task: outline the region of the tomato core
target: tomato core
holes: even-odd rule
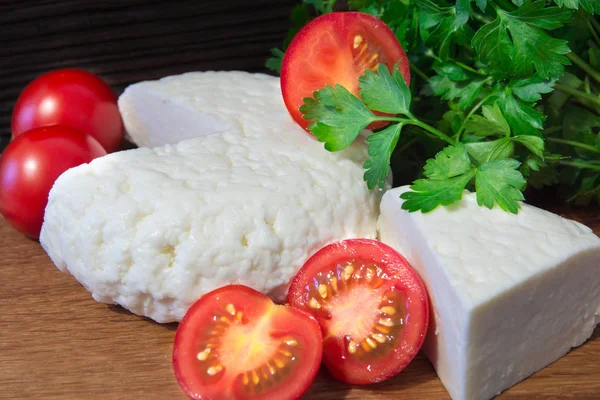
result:
[[[315,320],[307,314],[287,306],[276,305],[266,296],[243,286],[231,285],[204,295],[188,312],[181,323],[176,336],[173,357],[175,371],[181,385],[190,397],[198,399],[218,399],[222,398],[246,400],[296,399],[306,390],[314,378],[321,360],[322,339],[319,327]]]
[[[307,311],[316,317],[321,327],[324,347],[323,361],[334,377],[348,383],[363,384],[379,382],[393,376],[407,366],[418,352],[424,340],[428,325],[428,298],[422,281],[404,258],[392,249],[375,240],[354,239],[332,244],[321,249],[306,262],[292,282],[287,300],[289,304]]]

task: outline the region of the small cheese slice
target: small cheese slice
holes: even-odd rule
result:
[[[159,80],[139,82],[129,86],[120,97],[118,102],[126,130],[131,140],[140,147],[152,147],[178,143],[182,140],[222,133],[226,131],[230,134],[234,132],[248,137],[279,136],[288,139],[291,131],[301,134],[306,134],[291,118],[283,102],[279,79],[265,74],[236,71],[207,71],[205,72],[192,72],[165,77]]]
[[[381,240],[403,254],[421,275],[428,288],[433,307],[433,315],[424,350],[453,400],[483,400],[491,398],[565,355],[571,348],[581,345],[591,336],[600,320],[600,239],[586,226],[524,203],[517,216],[495,208],[491,210],[477,205],[475,194],[466,193],[461,202],[449,207],[440,207],[429,213],[410,213],[400,208],[403,202],[399,195],[409,188],[401,187],[387,192],[383,197],[378,225]]]

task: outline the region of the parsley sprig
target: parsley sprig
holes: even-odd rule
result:
[[[460,198],[465,188],[476,192],[479,203],[489,207],[496,205],[515,213],[526,189],[550,186],[568,202],[578,204],[600,203],[600,20],[600,0],[350,0],[346,1],[304,0],[303,6],[311,18],[334,9],[350,9],[370,13],[382,19],[395,33],[409,57],[412,75],[410,92],[397,73],[366,71],[360,82],[360,97],[352,96],[340,86],[325,88],[304,104],[313,131],[329,150],[337,150],[351,143],[367,125],[375,121],[388,120],[389,125],[367,137],[369,158],[365,164],[365,179],[371,188],[383,185],[391,164],[395,184],[413,183],[411,192],[406,193],[405,207],[427,211],[441,205],[448,205]]]
[[[390,72],[386,65],[380,64],[377,73],[368,69],[359,80],[359,97],[353,95],[341,85],[329,86],[315,92],[313,98],[306,98],[300,109],[306,119],[314,122],[308,128],[329,151],[338,151],[347,148],[369,124],[379,121],[392,122],[389,126],[367,137],[369,159],[364,164],[365,171],[364,178],[369,188],[383,187],[389,173],[390,158],[404,128],[412,125],[429,133],[450,144],[433,158],[428,160],[424,168],[425,179],[416,180],[411,187],[412,191],[402,194],[407,201],[402,205],[406,210],[428,212],[440,205],[449,205],[461,199],[462,194],[467,187],[476,187],[478,204],[491,208],[496,204],[505,210],[515,213],[520,209],[518,201],[523,200],[522,190],[526,183],[519,169],[520,162],[509,158],[514,150],[514,143],[521,143],[541,154],[543,142],[540,138],[530,141],[521,137],[510,137],[508,124],[497,108],[486,108],[485,117],[476,123],[492,125],[506,137],[493,141],[486,142],[486,148],[482,149],[479,143],[473,143],[470,147],[451,138],[439,130],[416,118],[410,111],[411,93],[397,66]],[[373,111],[392,115],[376,116]]]

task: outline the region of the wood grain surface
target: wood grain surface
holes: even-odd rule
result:
[[[94,301],[89,293],[71,276],[58,271],[38,243],[23,237],[14,231],[0,217],[0,399],[185,399],[172,373],[171,362],[172,344],[177,324],[161,325],[134,315],[117,306],[101,304]],[[600,327],[584,346],[573,350],[565,357],[499,396],[500,400],[571,399],[600,400]],[[395,377],[379,385],[359,388],[337,383],[325,371],[321,371],[304,399],[321,400],[353,399],[360,400],[414,399],[419,400],[450,399],[429,362],[421,354],[408,368]],[[554,210],[588,224],[600,235],[600,216],[596,210],[563,212]]]
[[[0,151],[8,142],[10,131],[10,113],[19,93],[29,81],[47,70],[70,67],[84,68],[101,76],[119,93],[130,83],[193,70],[211,69],[261,71],[270,48],[279,45],[289,25],[288,14],[298,0],[188,0],[184,1],[134,0],[0,0]],[[171,353],[176,324],[161,325],[134,315],[117,306],[98,304],[71,276],[58,271],[37,242],[26,239],[13,231],[0,216],[0,399],[185,399],[171,371]],[[567,356],[501,395],[497,399],[600,399],[600,328],[586,344],[570,352]],[[406,370],[389,381],[374,386],[359,388],[337,383],[323,370],[304,398],[320,400],[450,399],[431,366],[423,356],[419,356]],[[600,217],[597,211],[568,211],[553,209],[590,225],[600,234]]]

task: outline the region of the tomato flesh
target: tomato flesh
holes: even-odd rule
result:
[[[106,154],[104,148],[92,137],[70,127],[57,125],[30,130],[13,140],[7,147],[0,158],[0,212],[14,228],[29,237],[38,239],[50,190],[56,179],[68,169],[91,161],[95,158]]]
[[[333,376],[342,381],[353,384],[368,384],[382,381],[396,374],[406,367],[419,351],[425,338],[429,320],[429,305],[426,290],[419,276],[402,256],[389,247],[375,240],[353,239],[326,246],[308,260],[292,281],[287,300],[289,304],[311,313],[317,318],[322,329],[324,350],[323,361]]]
[[[55,125],[63,125],[72,127],[94,137],[109,153],[117,150],[124,134],[124,127],[117,104],[117,98],[109,86],[97,76],[89,72],[76,69],[64,69],[49,72],[40,76],[27,85],[20,95],[13,111],[11,127],[13,139],[28,130],[40,127]]]
[[[191,307],[181,322],[176,334],[173,355],[173,363],[176,376],[184,391],[193,399],[238,399],[243,400],[298,399],[311,384],[319,368],[322,356],[322,340],[320,328],[315,319],[305,312],[285,306],[274,304],[267,296],[247,287],[239,285],[229,285],[206,294]]]
[[[302,118],[302,114],[299,110],[304,98],[313,97],[313,92],[329,85],[341,84],[353,94],[358,95],[358,79],[366,69],[375,70],[381,62],[391,69],[399,62],[399,69],[409,85],[410,81],[410,72],[408,60],[402,47],[394,34],[384,22],[369,14],[358,12],[337,12],[323,15],[310,22],[295,36],[285,53],[281,71],[281,84],[284,101],[290,114],[299,125],[306,129],[311,122]],[[374,129],[385,125],[385,123],[374,123],[367,128]]]

